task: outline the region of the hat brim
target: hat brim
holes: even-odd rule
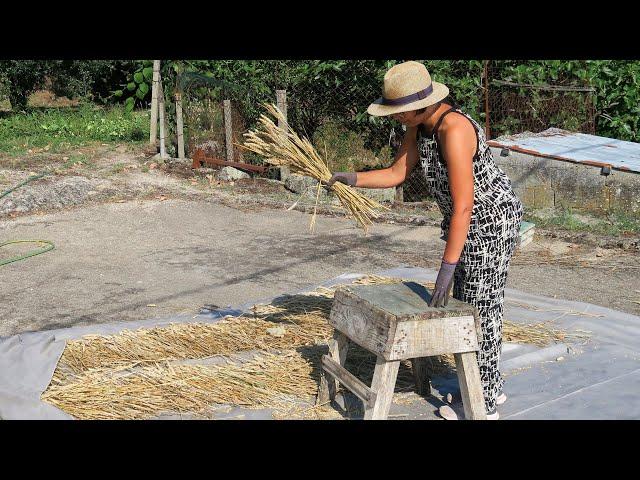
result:
[[[436,82],[432,82],[433,88],[433,92],[426,98],[404,105],[391,106],[378,103],[373,103],[368,107],[367,111],[370,115],[377,116],[386,116],[398,113],[416,110],[433,105],[449,96],[449,90],[446,85]],[[381,102],[382,97],[376,101]]]

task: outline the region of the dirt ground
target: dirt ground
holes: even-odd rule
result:
[[[403,264],[437,269],[443,250],[437,209],[426,205],[393,209],[365,235],[330,202],[321,206],[314,233],[308,231],[312,202],[286,190],[280,182],[264,179],[219,183],[213,170],[192,171],[189,162],[160,162],[148,152],[123,145],[100,145],[64,155],[38,151],[24,158],[0,158],[0,192],[51,166],[59,167],[75,155],[83,163],[32,182],[0,199],[0,242],[19,239],[47,239],[57,246],[53,251],[0,267],[0,335],[75,325],[159,317],[180,313],[197,313],[202,307],[234,305],[310,286],[346,272],[370,273]],[[539,231],[533,243],[514,256],[507,286],[528,292],[597,304],[640,315],[640,256],[638,238],[612,238],[558,231]],[[0,259],[21,253],[25,246],[3,246]]]

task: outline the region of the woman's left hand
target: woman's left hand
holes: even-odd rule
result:
[[[448,300],[453,283],[454,274],[457,263],[449,263],[443,260],[436,281],[431,300],[429,304],[430,307],[442,307],[448,305]]]
[[[332,172],[332,176],[331,179],[327,181],[325,185],[328,187],[332,187],[335,182],[339,182],[353,187],[357,184],[357,172]]]

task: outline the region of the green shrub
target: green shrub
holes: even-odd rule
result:
[[[326,159],[329,169],[333,171],[363,171],[388,166],[392,157],[390,146],[383,147],[377,154],[365,147],[363,137],[357,133],[348,129],[342,124],[335,122],[329,122],[318,128],[313,138],[313,143],[319,153]]]

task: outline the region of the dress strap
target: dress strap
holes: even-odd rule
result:
[[[456,110],[456,107],[451,107],[451,108],[445,111],[440,117],[434,127],[432,131],[433,135],[437,135],[438,130],[445,116],[451,112]]]

